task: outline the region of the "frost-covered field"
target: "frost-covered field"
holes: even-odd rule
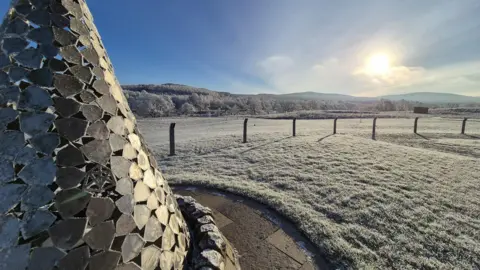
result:
[[[179,118],[175,119],[147,119],[139,121],[140,128],[157,156],[168,180],[172,183],[188,183],[208,185],[251,197],[276,209],[294,222],[322,251],[324,256],[334,265],[347,268],[446,269],[480,269],[480,153],[480,121],[467,123],[467,135],[460,135],[461,121],[450,121],[443,119],[420,119],[418,131],[421,135],[413,135],[413,119],[379,119],[377,123],[377,141],[370,140],[372,120],[368,119],[338,120],[337,135],[332,135],[333,120],[297,120],[297,137],[291,137],[292,120],[249,119],[249,143],[241,144],[243,119],[207,118]],[[177,157],[168,157],[168,124],[176,121]]]

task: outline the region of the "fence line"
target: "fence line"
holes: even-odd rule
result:
[[[169,133],[170,141],[170,156],[175,156],[175,128],[177,123],[173,122],[170,125]],[[471,119],[465,118],[461,120],[462,124],[460,130],[460,134],[465,134],[467,129],[467,122],[480,122],[480,119]],[[248,118],[245,118],[243,122],[243,143],[247,143],[247,136]],[[372,140],[376,140],[377,117],[374,116],[372,126],[372,137],[371,135]],[[415,117],[413,125],[413,133],[418,135],[419,121],[420,117]],[[292,136],[295,137],[296,135],[296,129],[297,119],[293,117],[292,126]],[[337,134],[337,128],[338,118],[335,118],[333,122],[333,134]],[[201,125],[205,124],[194,124],[192,125],[188,125],[189,127],[194,126]],[[451,121],[456,121],[454,122],[460,121],[455,119],[448,119]],[[350,119],[342,119],[345,120],[352,120]],[[430,118],[424,118],[427,119],[432,119]]]

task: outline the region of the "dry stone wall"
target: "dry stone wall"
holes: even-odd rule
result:
[[[112,66],[85,0],[14,0],[0,27],[0,269],[115,269],[182,269],[185,263],[190,241],[189,230],[171,190],[159,171],[155,159],[147,148],[116,78]]]

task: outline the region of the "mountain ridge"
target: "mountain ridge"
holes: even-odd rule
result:
[[[194,93],[202,95],[206,95],[211,94],[223,96],[229,96],[271,98],[282,100],[314,100],[337,101],[366,102],[370,102],[385,99],[395,101],[399,101],[403,100],[415,102],[427,103],[480,103],[480,96],[469,96],[451,93],[431,92],[417,92],[401,94],[384,95],[375,97],[361,97],[343,94],[315,92],[313,91],[299,92],[280,94],[268,94],[264,93],[254,94],[240,94],[221,91],[217,91],[204,88],[172,83],[166,83],[164,84],[148,84],[126,85],[121,86],[126,90],[133,91],[140,91],[144,90],[150,93],[172,95],[170,94],[190,95]]]

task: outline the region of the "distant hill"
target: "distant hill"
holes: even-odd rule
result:
[[[417,92],[413,93],[394,95],[389,95],[381,96],[380,98],[388,99],[394,101],[404,100],[411,101],[426,103],[437,103],[435,104],[442,103],[480,103],[480,97],[474,97],[455,94],[445,93],[423,92]]]
[[[227,96],[236,97],[256,97],[286,101],[291,100],[313,100],[355,102],[369,102],[376,101],[380,99],[386,99],[394,101],[406,100],[408,101],[434,104],[445,103],[454,103],[458,104],[473,103],[480,103],[480,97],[474,97],[455,94],[427,92],[418,92],[406,94],[391,95],[387,95],[376,97],[359,97],[348,95],[330,93],[308,92],[303,92],[283,94],[257,94],[253,95],[243,94],[234,94],[226,92],[213,91],[208,89],[179,84],[168,83],[166,84],[154,85],[150,84],[130,85],[123,85],[123,89],[130,91],[145,91],[149,93],[161,95],[191,95],[196,92],[199,95]]]

